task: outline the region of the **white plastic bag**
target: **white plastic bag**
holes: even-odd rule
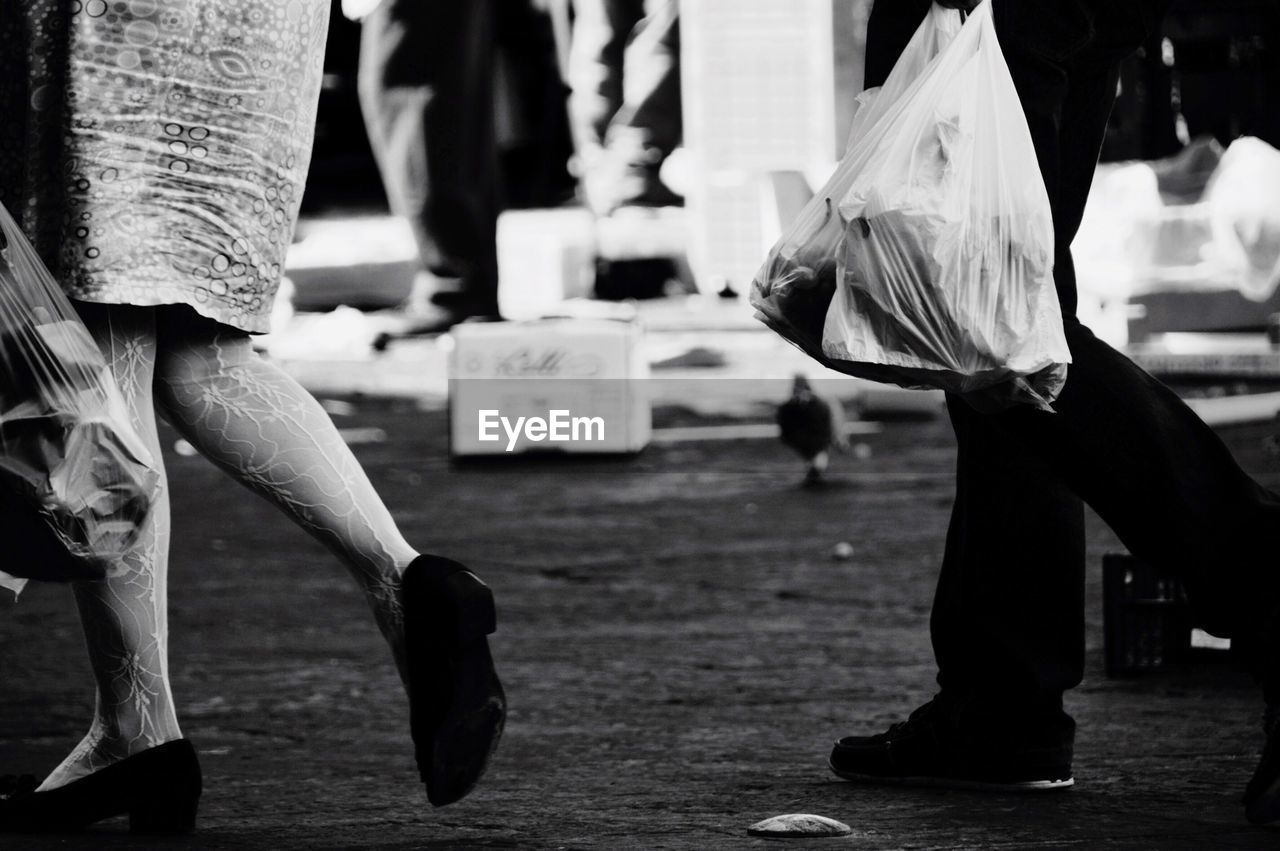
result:
[[[1241,137],[1231,143],[1213,175],[1205,194],[1210,216],[1216,255],[1230,271],[1241,293],[1254,301],[1267,301],[1280,285],[1280,151],[1263,141],[1253,137]]]
[[[132,425],[125,403],[98,347],[10,215],[0,205],[0,534],[7,544],[0,558],[0,586],[19,591],[27,578],[64,581],[103,578],[120,567],[120,557],[135,540],[156,498],[159,476],[152,457]]]
[[[959,14],[934,5],[879,92],[861,95],[848,150],[837,171],[772,250],[753,286],[752,299],[762,320],[823,363],[841,372],[910,387],[935,387],[962,394],[988,410],[1026,402],[1046,409],[1064,384],[1069,355],[1052,275],[1054,243],[1050,206],[1019,100],[998,44],[989,2],[981,3],[961,26]]]

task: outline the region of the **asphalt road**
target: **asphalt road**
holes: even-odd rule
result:
[[[446,461],[444,416],[406,403],[358,401],[342,426],[384,429],[388,439],[355,447],[414,543],[471,563],[496,589],[502,623],[493,644],[512,704],[507,735],[483,787],[462,803],[439,811],[429,808],[412,766],[404,695],[355,587],[326,551],[199,458],[169,455],[175,525],[171,596],[173,683],[186,733],[200,749],[206,784],[198,832],[190,838],[145,844],[129,837],[122,822],[105,823],[85,837],[0,838],[1,848],[753,848],[746,826],[776,813],[813,812],[845,821],[855,830],[849,839],[804,842],[804,847],[895,848],[1272,848],[1280,832],[1245,825],[1238,799],[1259,747],[1259,697],[1243,675],[1223,661],[1118,682],[1102,676],[1100,560],[1117,542],[1096,520],[1091,521],[1088,676],[1068,704],[1079,721],[1075,790],[1032,797],[867,788],[837,781],[824,766],[831,740],[842,734],[881,729],[933,694],[927,618],[951,496],[953,448],[942,421],[895,423],[865,441],[870,457],[836,461],[833,486],[818,492],[798,488],[801,466],[778,445],[760,441],[652,447],[634,460],[511,463],[454,468]],[[46,771],[79,739],[88,721],[93,694],[71,601],[65,587],[34,586],[0,616],[0,773]],[[1226,432],[1240,458],[1271,485],[1280,485],[1280,467],[1262,449],[1269,425]],[[831,555],[841,540],[853,546],[847,561]]]

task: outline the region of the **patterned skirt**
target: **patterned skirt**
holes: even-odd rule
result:
[[[249,332],[265,331],[298,211],[311,152],[330,6],[328,0],[0,0],[0,200],[18,219],[70,297],[84,301],[134,305],[188,304],[205,316]]]

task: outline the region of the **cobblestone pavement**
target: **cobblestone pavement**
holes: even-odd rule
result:
[[[148,845],[129,837],[122,822],[105,823],[86,837],[0,838],[2,848],[764,848],[745,827],[778,812],[814,812],[851,824],[853,838],[801,843],[813,848],[1276,848],[1280,832],[1245,825],[1238,799],[1259,747],[1257,694],[1225,659],[1130,681],[1102,676],[1100,558],[1118,544],[1096,520],[1091,523],[1088,675],[1068,706],[1079,720],[1075,790],[1037,797],[877,789],[838,782],[824,764],[836,736],[881,728],[930,696],[933,671],[926,623],[952,488],[953,449],[943,420],[894,423],[864,440],[870,457],[837,459],[832,486],[819,492],[799,489],[800,465],[771,441],[655,446],[631,460],[517,462],[455,467],[446,461],[444,415],[403,403],[359,400],[339,425],[384,429],[388,439],[355,447],[414,543],[471,562],[496,588],[502,619],[494,644],[512,704],[506,739],[481,789],[443,811],[429,809],[411,763],[403,692],[355,587],[328,553],[199,458],[170,455],[175,524],[172,588],[172,672],[185,732],[199,747],[207,781],[198,834]],[[0,616],[0,773],[47,770],[78,740],[93,701],[78,628],[66,588],[34,585]],[[1225,432],[1244,463],[1275,487],[1280,469],[1262,450],[1269,425]],[[832,558],[840,541],[852,544],[852,559]]]

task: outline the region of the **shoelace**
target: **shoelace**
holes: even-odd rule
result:
[[[888,739],[922,726],[930,725],[934,714],[937,709],[937,699],[935,698],[918,707],[912,711],[906,720],[892,724],[885,733],[879,734],[876,738]]]

